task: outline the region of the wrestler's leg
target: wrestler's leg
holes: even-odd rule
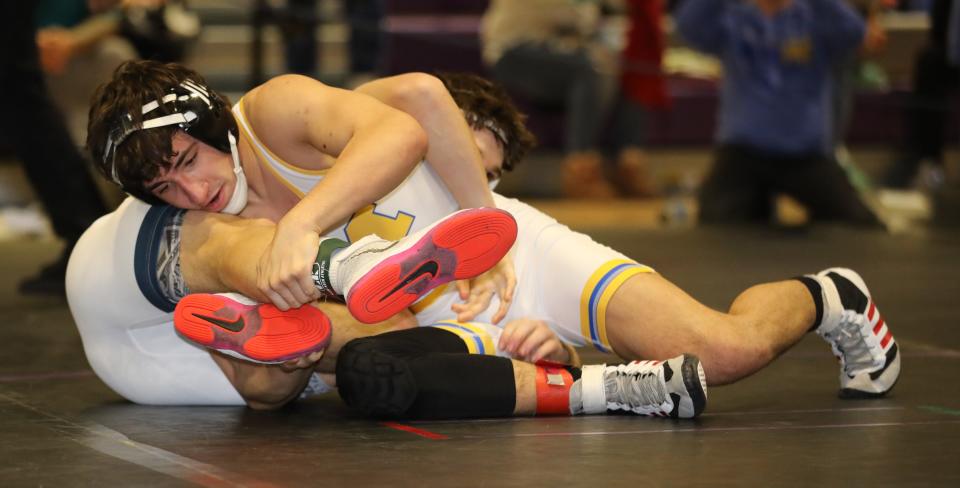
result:
[[[607,333],[614,351],[626,358],[663,358],[686,352],[699,356],[709,377],[709,384],[726,384],[750,375],[763,367],[795,343],[811,328],[816,318],[816,308],[810,293],[802,283],[796,280],[758,285],[750,288],[736,298],[727,313],[718,312],[700,303],[659,274],[645,273],[630,277],[614,294],[607,309],[606,322]]]
[[[257,265],[259,258],[272,240],[276,224],[264,219],[243,219],[227,215],[195,211],[189,211],[184,218],[181,230],[180,253],[180,266],[184,281],[192,293],[234,291],[260,302],[269,302],[269,298],[257,286]]]
[[[343,346],[351,340],[395,330],[416,327],[416,321],[410,313],[399,314],[386,321],[375,324],[363,324],[354,319],[342,304],[325,302],[315,302],[310,305],[319,309],[327,315],[332,325],[330,343],[317,361],[318,354],[301,360],[302,364],[297,367],[275,364],[260,364],[236,358],[211,350],[211,355],[227,378],[250,407],[257,409],[274,409],[282,406],[297,397],[310,379],[312,373],[322,374],[328,386],[335,386],[332,380],[338,355]]]
[[[731,383],[758,371],[800,340],[806,332],[814,330],[828,342],[839,359],[842,372],[840,396],[846,398],[878,397],[886,394],[895,384],[900,372],[899,348],[862,278],[850,269],[832,268],[816,274],[789,280],[753,286],[738,295],[726,313],[715,311],[701,304],[661,276],[653,274],[639,274],[628,279],[612,298],[606,317],[606,330],[613,349],[625,357],[668,357],[682,351],[698,355],[709,375],[711,384]]]
[[[477,336],[442,325],[393,332],[352,341],[345,346],[337,361],[338,392],[348,405],[367,415],[378,417],[425,419],[543,415],[601,414],[611,410],[623,410],[643,415],[689,418],[702,413],[706,400],[704,372],[695,357],[682,355],[667,361],[645,361],[619,365],[588,365],[583,368],[545,364],[535,365],[488,354]],[[471,353],[483,349],[487,354]]]
[[[318,296],[342,296],[354,316],[366,323],[377,323],[406,308],[431,289],[451,281],[475,277],[498,263],[513,245],[517,230],[513,217],[505,211],[488,208],[475,208],[455,212],[397,241],[388,241],[371,234],[353,243],[329,238],[321,238],[312,271],[307,273],[307,283],[265,281],[258,271],[259,260],[273,233],[272,224],[261,221],[248,225],[238,220],[195,214],[186,215],[181,232],[184,274],[193,292],[199,292],[198,286],[215,291],[237,290],[260,302],[271,302],[282,310],[308,303]],[[484,239],[471,239],[482,234]]]

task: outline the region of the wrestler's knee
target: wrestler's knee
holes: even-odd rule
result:
[[[775,358],[775,352],[773,348],[753,338],[737,335],[733,335],[705,341],[697,350],[690,351],[699,357],[706,373],[710,384],[728,384],[739,380],[756,372]]]
[[[338,392],[346,404],[368,416],[381,417],[398,417],[405,413],[415,401],[417,388],[415,379],[407,361],[389,353],[378,350],[375,337],[368,337],[351,340],[343,347],[338,355],[336,369]]]

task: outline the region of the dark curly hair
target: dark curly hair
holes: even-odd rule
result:
[[[117,67],[110,81],[98,87],[91,100],[88,123],[87,146],[99,171],[109,180],[113,180],[114,168],[123,189],[133,196],[151,204],[163,204],[161,200],[146,188],[145,183],[157,177],[162,170],[170,166],[169,160],[176,156],[172,146],[172,138],[178,127],[174,125],[133,132],[116,150],[111,160],[103,160],[107,142],[111,132],[128,113],[136,125],[142,122],[142,105],[161,98],[187,78],[206,86],[204,78],[194,71],[179,64],[137,60],[124,62]],[[163,103],[151,113],[151,118],[172,113],[172,109]]]
[[[491,130],[503,147],[504,153],[503,170],[511,171],[536,144],[536,137],[526,128],[525,121],[527,117],[518,110],[503,87],[487,79],[471,73],[457,73],[441,72],[435,74],[444,84],[459,107],[463,110],[469,124],[476,129],[486,128]]]

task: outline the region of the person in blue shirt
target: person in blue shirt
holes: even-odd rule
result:
[[[911,92],[903,112],[904,120],[904,138],[898,157],[887,171],[884,182],[889,188],[910,188],[919,174],[923,175],[919,184],[929,190],[938,190],[944,182],[943,162],[951,95],[956,92],[960,78],[960,11],[955,0],[934,0],[928,13],[930,21],[929,37],[916,55],[913,68]],[[922,162],[929,162],[929,170],[921,172]]]
[[[0,3],[0,15],[3,24],[0,30],[0,88],[7,95],[0,113],[0,128],[20,161],[29,182],[48,214],[54,231],[66,244],[57,260],[45,266],[37,273],[21,281],[18,288],[21,293],[36,295],[64,295],[66,265],[72,249],[84,230],[107,210],[82,153],[74,144],[62,114],[51,98],[44,76],[45,70],[62,68],[67,58],[63,35],[57,38],[38,36],[37,20],[45,18],[45,13],[61,18],[74,19],[88,14],[88,5],[83,2],[42,2],[10,1]]]
[[[691,46],[720,58],[724,68],[716,138],[718,145],[716,159],[701,188],[699,199],[701,223],[717,223],[770,220],[773,195],[789,194],[806,206],[812,219],[839,220],[872,226],[879,225],[878,219],[863,203],[832,156],[832,93],[831,70],[836,61],[849,54],[861,44],[865,29],[863,19],[843,0],[686,0],[677,11],[676,23],[679,33]]]

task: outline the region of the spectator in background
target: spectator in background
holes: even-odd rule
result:
[[[313,77],[317,76],[317,42],[315,33],[319,19],[316,12],[316,0],[287,0],[285,9],[277,13],[280,27],[284,40],[285,59],[287,72]]]
[[[834,89],[833,144],[836,150],[845,153],[844,144],[852,114],[861,67],[863,62],[862,55],[869,55],[877,53],[885,47],[887,40],[886,31],[881,21],[880,16],[882,8],[881,0],[847,0],[852,7],[864,18],[865,26],[865,34],[861,45],[861,49],[851,52],[845,57],[840,58],[834,68]]]
[[[656,194],[644,148],[647,142],[649,111],[670,109],[670,99],[662,66],[665,41],[662,22],[664,10],[664,0],[626,0],[628,27],[625,46],[623,51],[620,79],[620,95],[616,104],[613,127],[614,147],[618,151],[615,181],[622,195],[630,197],[646,197]]]
[[[960,5],[955,4],[951,7],[948,22],[948,62],[954,67],[960,67]]]
[[[36,13],[37,3],[24,1],[0,1],[0,15],[4,24],[0,34],[2,49],[0,56],[0,91],[8,95],[3,105],[3,112],[0,116],[0,126],[13,144],[16,155],[22,162],[27,177],[49,215],[56,234],[65,241],[65,247],[57,260],[41,269],[38,274],[23,281],[18,289],[23,293],[63,294],[66,265],[70,253],[79,236],[92,222],[106,211],[95,183],[78,148],[72,142],[62,115],[51,100],[45,84],[37,42],[50,42],[37,38]],[[60,50],[56,57],[45,46],[43,65],[49,69],[58,67],[67,53],[73,53],[78,46]]]
[[[812,219],[839,220],[866,225],[878,225],[878,219],[862,202],[833,157],[831,69],[837,61],[857,48],[864,38],[864,21],[842,0],[753,0],[745,3],[725,0],[686,0],[679,8],[676,17],[678,31],[695,48],[719,56],[724,68],[717,133],[718,148],[714,162],[701,188],[699,202],[701,223],[770,221],[773,196],[781,193],[790,195],[806,206]]]
[[[600,0],[492,0],[482,20],[483,59],[490,67],[495,78],[511,92],[537,104],[563,107],[566,113],[565,156],[562,167],[565,193],[569,197],[608,198],[616,194],[604,174],[603,158],[598,144],[601,128],[608,118],[617,80],[616,53],[598,40],[601,17]]]
[[[199,37],[202,28],[199,16],[188,8],[188,0],[122,0],[123,12],[120,34],[131,43],[136,50],[139,58],[165,62],[181,62],[186,56],[189,50]]]
[[[935,189],[943,183],[943,153],[946,121],[949,110],[949,97],[956,89],[960,79],[957,60],[950,61],[950,52],[959,48],[957,25],[951,26],[951,17],[957,9],[955,0],[934,0],[930,15],[931,28],[929,38],[915,60],[912,91],[905,113],[905,142],[900,155],[885,177],[886,185],[896,188],[906,188],[912,184],[923,161],[928,161],[929,173],[924,184]]]
[[[351,80],[349,86],[356,86],[376,78],[381,68],[381,23],[385,9],[384,0],[349,0],[344,2],[348,20],[350,24],[350,37],[349,44]]]
[[[443,83],[456,103],[463,111],[469,126],[473,129],[491,191],[496,187],[505,172],[511,171],[537,143],[535,136],[525,126],[526,117],[515,106],[503,87],[491,81],[471,73],[458,73],[442,72],[435,74]]]
[[[132,45],[118,34],[122,22],[119,10],[109,10],[99,13],[90,13],[85,0],[44,0],[38,3],[36,24],[38,29],[36,36],[40,62],[52,98],[66,118],[67,124],[76,145],[81,146],[86,139],[87,114],[89,107],[89,98],[97,86],[109,80],[114,68],[122,62],[137,57]]]
[[[342,4],[349,29],[349,75],[344,82],[347,86],[355,87],[375,78],[380,68],[381,38],[381,29],[380,25],[385,9],[384,0],[344,0]],[[313,77],[319,76],[318,67],[319,54],[317,47],[316,31],[323,19],[317,12],[317,0],[287,0],[285,8],[276,13],[284,40],[286,71]]]

